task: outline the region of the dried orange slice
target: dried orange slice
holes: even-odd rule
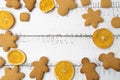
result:
[[[67,61],[62,61],[58,63],[55,65],[55,67],[54,72],[57,79],[60,80],[72,80],[72,79],[74,75],[74,68],[72,64],[73,63],[71,63]]]
[[[20,65],[24,63],[26,59],[26,57],[24,53],[25,52],[20,51],[22,50],[15,49],[17,50],[13,50],[9,52],[7,58],[8,58],[8,62],[14,65]]]
[[[39,6],[41,10],[41,11],[46,12],[48,12],[54,9],[55,6],[54,1],[55,0],[41,0]]]
[[[92,39],[96,46],[100,48],[104,48],[102,49],[106,48],[109,48],[112,44],[114,40],[114,36],[113,36],[112,32],[105,28],[103,28],[96,30],[93,34]]]
[[[7,11],[1,10],[0,13],[0,29],[7,30],[11,28],[14,24],[15,22],[14,17],[11,13]]]

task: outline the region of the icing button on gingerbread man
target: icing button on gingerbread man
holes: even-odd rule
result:
[[[88,80],[99,80],[99,76],[97,72],[96,73],[95,69],[97,65],[95,63],[91,63],[88,58],[83,58],[82,60],[82,64],[83,64],[81,69],[80,72],[85,74],[87,79]]]

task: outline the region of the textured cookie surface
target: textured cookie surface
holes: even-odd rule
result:
[[[19,1],[20,0],[5,0],[6,2],[6,6],[9,7],[14,7],[12,8],[17,9],[21,7],[21,5]]]
[[[104,8],[109,8],[113,5],[112,4],[111,0],[101,0],[101,7]]]
[[[14,68],[12,68],[6,67],[5,69],[5,73],[3,77],[2,75],[2,78],[0,80],[23,80],[21,79],[25,76],[24,73],[20,72],[19,71],[19,67],[18,66],[14,66]]]
[[[120,28],[120,17],[114,17],[113,19],[112,17],[111,23],[114,28]]]
[[[24,22],[28,22],[30,19],[30,14],[26,12],[22,12],[21,14],[20,12],[20,21]]]
[[[83,58],[82,61],[82,67],[80,71],[80,72],[85,74],[87,79],[88,80],[99,80],[99,76],[97,72],[96,73],[95,69],[97,65],[95,63],[91,63],[88,58]]]
[[[120,58],[116,58],[113,52],[110,52],[107,54],[102,53],[99,57],[99,60],[104,63],[103,64],[104,69],[106,69],[106,70],[111,68],[117,71],[120,71]]]
[[[18,36],[16,34],[15,36],[9,31],[8,31],[4,34],[0,34],[0,46],[3,47],[4,52],[5,51],[9,51],[10,48],[16,48],[17,47],[16,42],[18,40]]]
[[[48,64],[47,66],[48,62],[48,58],[46,57],[41,57],[39,61],[34,61],[32,64],[33,68],[34,67],[30,74],[31,79],[32,78],[36,78],[36,80],[43,80],[44,74],[44,73],[49,71]]]
[[[5,64],[5,60],[1,57],[0,58],[0,67],[1,67]]]
[[[68,14],[69,10],[73,9],[77,7],[77,5],[74,0],[56,0],[57,4],[59,5],[58,9],[58,13],[62,16],[64,16]]]
[[[92,28],[97,28],[98,24],[99,23],[104,21],[102,17],[100,16],[101,12],[100,10],[93,11],[90,7],[88,10],[88,13],[87,14],[83,14],[82,17],[86,20],[85,25],[86,26],[92,25],[94,27]]]
[[[89,0],[81,0],[81,2],[82,6],[86,6],[91,4],[91,1]]]

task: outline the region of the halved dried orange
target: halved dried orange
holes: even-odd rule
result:
[[[3,10],[1,10],[0,13],[0,29],[7,30],[9,29],[14,25],[15,21],[14,17],[10,12]]]
[[[73,63],[71,63],[68,61],[62,61],[58,62],[55,66],[54,72],[57,79],[60,80],[72,80],[72,79],[74,75],[74,68],[72,64]]]
[[[20,65],[24,63],[26,59],[26,57],[23,51],[16,49],[14,50],[10,50],[12,51],[8,52],[7,59],[8,57],[8,62],[14,65]]]
[[[41,0],[39,6],[41,10],[41,11],[46,12],[48,12],[54,9],[55,6],[54,1],[55,0]]]
[[[114,36],[111,31],[105,28],[103,28],[96,30],[93,34],[92,39],[96,46],[100,48],[101,48],[105,49],[103,48],[109,48],[112,44],[114,40]]]

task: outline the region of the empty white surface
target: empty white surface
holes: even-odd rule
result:
[[[120,36],[116,36],[120,34],[120,29],[116,29],[112,27],[110,22],[113,17],[116,16],[120,16],[120,1],[118,0],[111,0],[114,2],[112,8],[104,9],[99,7],[100,2],[95,0],[92,0],[92,4],[90,7],[94,8],[94,10],[100,9],[101,10],[101,14],[104,19],[104,22],[99,24],[98,28],[97,29],[104,27],[105,28],[107,28],[112,31],[115,36],[115,40],[113,44],[110,48],[106,49],[101,49],[96,47],[92,41],[91,37],[87,36],[88,35],[92,35],[95,30],[97,30],[95,29],[90,26],[91,27],[85,27],[84,25],[84,21],[85,21],[81,16],[82,14],[87,12],[87,7],[81,7],[80,1],[76,0],[77,4],[78,4],[78,8],[71,10],[67,16],[63,17],[57,14],[57,4],[55,9],[51,12],[46,14],[40,11],[38,4],[39,4],[39,0],[37,0],[36,8],[30,13],[31,15],[30,22],[20,22],[19,20],[19,16],[20,12],[27,11],[28,13],[28,10],[24,7],[24,3],[21,1],[23,5],[21,9],[17,10],[10,8],[5,7],[5,2],[4,0],[0,0],[0,9],[3,10],[7,10],[11,12],[11,13],[15,15],[16,23],[12,29],[10,30],[15,34],[20,35],[20,39],[17,42],[18,46],[18,50],[19,49],[23,50],[26,54],[27,55],[27,59],[26,63],[21,66],[20,67],[21,71],[25,73],[26,75],[24,79],[22,80],[33,80],[29,78],[29,74],[32,69],[31,64],[32,61],[38,60],[42,56],[46,56],[49,58],[49,62],[50,72],[46,74],[45,75],[44,80],[56,80],[55,76],[54,75],[54,65],[59,61],[64,60],[68,60],[72,62],[74,64],[75,68],[75,75],[73,79],[74,80],[86,80],[84,75],[79,72],[81,67],[81,60],[83,57],[87,57],[93,62],[97,63],[99,65],[96,69],[100,76],[100,80],[116,80],[120,79],[120,73],[113,70],[112,69],[105,71],[100,63],[97,59],[101,53],[107,53],[112,51],[114,52],[116,57],[120,57],[120,45],[119,47],[120,41]],[[87,35],[84,37],[78,37],[72,36],[74,37],[55,37],[57,36],[51,37],[53,36],[46,37],[48,35],[59,35]],[[7,53],[2,50],[2,48],[0,48],[0,56],[2,56],[7,61],[7,57]],[[0,69],[0,75],[1,77],[4,73],[4,68],[6,67],[4,67]],[[0,33],[4,33],[5,31],[0,29]],[[7,62],[5,65],[11,67],[9,63]],[[40,35],[44,35],[45,37],[41,37]]]

